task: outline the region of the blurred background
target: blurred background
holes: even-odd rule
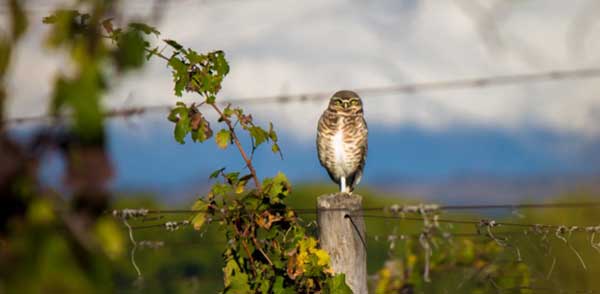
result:
[[[557,1],[418,1],[414,0],[348,1],[234,0],[207,1],[175,0],[167,1],[124,1],[122,11],[124,20],[146,19],[161,32],[160,38],[173,39],[199,51],[224,50],[231,66],[218,100],[239,103],[261,123],[273,122],[279,132],[283,159],[259,149],[254,160],[260,176],[270,176],[282,170],[291,180],[299,199],[313,199],[320,194],[338,190],[318,163],[315,145],[316,124],[331,94],[340,89],[356,89],[363,100],[369,131],[369,151],[365,174],[358,191],[377,203],[399,203],[405,200],[446,204],[495,204],[581,200],[597,200],[600,189],[600,3],[593,0]],[[142,70],[108,82],[112,87],[102,100],[105,109],[124,109],[152,106],[157,108],[139,115],[106,120],[106,151],[115,172],[108,186],[116,205],[188,208],[194,199],[208,192],[210,172],[224,166],[239,170],[245,165],[233,150],[220,150],[209,144],[180,144],[173,140],[172,124],[166,120],[167,109],[180,99],[173,95],[171,75],[163,63],[152,60]],[[27,34],[19,43],[9,69],[4,118],[14,123],[5,131],[18,142],[26,142],[47,123],[37,117],[48,113],[56,72],[69,72],[71,65],[67,55],[44,49],[44,39],[50,29],[40,20],[69,1],[30,1],[25,6],[30,22]],[[194,277],[194,286],[219,288],[219,250],[201,253],[192,261],[194,247],[187,255],[160,258],[179,266],[152,267],[152,258],[142,254],[142,266],[146,272],[159,271],[160,277]],[[64,192],[66,163],[59,152],[49,152],[40,162],[39,176],[43,187]],[[561,284],[578,288],[593,287],[594,282],[584,276],[599,271],[597,251],[587,252],[588,270],[584,270],[565,246],[565,261],[560,270],[577,272],[579,276]],[[598,223],[591,208],[561,216],[557,221],[577,220],[590,224]],[[529,223],[539,219],[554,220],[560,213],[545,211],[543,216],[519,212]],[[376,273],[386,258],[369,259],[369,272]],[[9,11],[6,4],[0,10],[4,29]],[[312,208],[314,202],[293,200],[300,208]],[[515,217],[512,210],[496,213],[500,217]],[[182,101],[193,102],[198,96],[183,94]],[[17,118],[29,118],[33,121],[19,122]],[[548,272],[548,263],[538,270]],[[131,270],[124,261],[123,271]],[[387,226],[380,221],[372,226]]]
[[[515,200],[521,197],[544,197],[581,185],[593,187],[600,169],[600,160],[596,153],[600,144],[600,91],[597,78],[548,79],[540,81],[525,81],[496,86],[476,86],[399,92],[388,89],[394,86],[591,68],[600,65],[596,1],[354,1],[165,1],[152,5],[146,1],[126,1],[124,12],[131,18],[157,14],[153,23],[165,38],[172,38],[199,50],[224,49],[230,62],[231,71],[224,83],[220,99],[249,101],[245,106],[257,119],[270,120],[281,130],[285,161],[265,155],[257,158],[263,175],[282,170],[296,183],[329,181],[316,159],[315,142],[316,121],[326,106],[328,97],[338,89],[383,89],[361,93],[370,130],[370,152],[363,185],[394,192],[407,192],[424,198],[447,201],[480,201]],[[159,191],[170,202],[189,196],[189,190],[207,185],[206,174],[210,171],[239,162],[237,157],[224,164],[219,161],[228,155],[204,145],[180,145],[171,139],[170,124],[164,119],[166,111],[125,119],[115,119],[108,122],[109,150],[117,171],[113,183],[114,189]],[[20,46],[9,85],[11,94],[5,111],[9,118],[43,114],[47,112],[53,74],[65,66],[65,57],[40,50],[46,27],[39,21],[32,21],[30,32]],[[174,101],[168,72],[160,62],[151,62],[142,72],[128,76],[106,95],[105,104],[112,109],[154,105],[172,105]],[[40,19],[60,4],[50,1],[29,1],[32,19]],[[49,184],[59,184],[60,161],[50,157],[45,164],[44,177]],[[279,103],[256,98],[323,93],[318,100],[289,99]],[[215,155],[178,165],[178,158],[191,159],[207,152]],[[27,133],[28,125],[10,130],[18,133]],[[187,93],[183,101],[193,101],[195,97]]]

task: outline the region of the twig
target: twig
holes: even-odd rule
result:
[[[132,227],[128,223],[126,218],[122,218],[123,222],[128,229],[129,235],[130,240],[133,245],[131,251],[131,262],[137,273],[139,279],[142,275],[141,272],[136,262],[135,258],[135,254],[137,246],[137,243],[134,238],[133,233]]]
[[[239,151],[249,170],[251,174],[257,190],[260,193],[262,190],[260,182],[258,179],[256,171],[253,165],[251,159],[247,155],[241,144],[239,139],[236,134],[230,119],[225,116],[220,109],[215,103],[208,104],[218,113],[221,118],[227,125],[231,133],[231,137]]]
[[[273,266],[273,264],[269,257],[268,256],[263,250],[259,243],[258,242],[255,237],[252,237],[253,242],[256,247],[262,254],[270,265]]]
[[[250,264],[254,277],[257,277],[257,274],[256,269],[254,263],[254,259],[248,248],[247,244],[243,238],[247,237],[239,231],[236,224],[232,224],[234,229],[235,229],[236,233],[242,244],[242,246],[244,249],[249,258],[250,262]]]
[[[427,232],[425,231],[420,234],[419,241],[420,245],[422,246],[425,251],[425,260],[423,276],[423,280],[428,283],[431,282],[430,275],[430,259],[432,254],[432,250],[428,240]]]
[[[565,226],[559,226],[555,232],[555,236],[565,242],[566,244],[572,252],[576,255],[582,266],[584,270],[587,270],[587,267],[582,257],[578,251],[574,248],[570,242],[570,237],[571,239],[572,232],[579,230],[579,227],[575,226],[570,226],[572,227],[568,228]],[[568,233],[567,237],[562,236],[564,233]]]

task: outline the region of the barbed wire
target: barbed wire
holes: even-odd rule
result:
[[[438,211],[467,210],[487,210],[506,209],[510,210],[525,209],[562,209],[591,208],[600,207],[600,202],[570,202],[568,203],[535,203],[513,204],[486,204],[464,205],[450,205],[428,204],[423,203],[417,204],[395,204],[386,206],[370,207],[363,208],[362,211],[367,212],[379,212],[396,214],[407,213],[419,213],[423,212],[428,213]],[[135,217],[145,216],[149,214],[182,214],[205,213],[210,210],[172,209],[130,209],[112,210],[113,215],[125,215],[130,217],[137,216]],[[347,209],[331,208],[288,208],[299,214],[315,214],[319,211],[347,211]],[[285,211],[283,210],[271,209],[271,212]]]
[[[427,212],[423,209],[427,207],[431,208],[436,206],[417,205],[420,217],[407,216],[397,210],[392,215],[346,214],[361,239],[363,246],[367,247],[366,239],[372,239],[376,241],[385,240],[390,243],[390,250],[393,250],[394,240],[418,239],[425,252],[425,268],[423,274],[425,280],[429,280],[429,258],[432,253],[432,246],[438,249],[438,244],[434,238],[438,237],[451,242],[455,238],[467,238],[486,237],[496,242],[499,246],[514,249],[517,257],[517,261],[522,262],[519,246],[505,236],[516,234],[523,234],[528,235],[528,231],[539,235],[547,242],[547,236],[555,236],[557,240],[562,240],[575,255],[581,264],[584,270],[588,270],[586,264],[580,253],[571,243],[571,234],[577,232],[585,232],[590,234],[589,241],[594,249],[599,250],[600,243],[594,241],[595,236],[600,233],[600,225],[590,226],[583,225],[533,224],[525,223],[503,222],[487,219],[462,219],[440,218],[433,209]],[[391,219],[401,221],[414,221],[423,222],[423,232],[416,234],[389,235],[381,240],[378,235],[373,236],[366,234],[361,236],[353,220],[353,216],[357,217],[383,219]],[[170,242],[151,240],[143,240],[133,244],[134,248],[146,249],[147,248],[156,250],[168,246],[188,246],[199,245],[203,242]],[[164,228],[171,232],[177,230],[180,226],[191,227],[189,220],[178,220],[156,224],[137,226],[127,226],[131,235],[131,230],[154,228]],[[129,219],[145,218],[154,211],[146,209],[126,209],[113,211],[114,216],[121,219],[125,222]],[[438,223],[463,224],[475,225],[477,233],[461,232],[449,232],[442,229]],[[538,204],[521,204],[526,208],[539,208],[558,207],[565,208],[580,207],[591,203],[560,203]],[[525,228],[529,230],[511,231],[497,231],[492,234],[492,229],[500,226]],[[595,290],[586,289],[584,290],[561,290],[561,293],[596,293]],[[529,286],[522,289],[534,292],[547,290],[546,289]],[[518,205],[490,205],[490,208],[512,208]],[[472,208],[473,204],[468,206],[448,206],[456,209]],[[518,289],[506,289],[497,287],[498,292],[511,291],[518,291]],[[135,250],[132,250],[132,261],[134,261]],[[171,210],[171,212],[179,213],[183,210]],[[550,272],[554,269],[555,259]]]
[[[500,226],[511,227],[516,227],[533,229],[537,232],[549,232],[549,230],[554,230],[555,235],[562,240],[567,240],[561,236],[567,235],[577,232],[585,232],[595,234],[600,233],[600,225],[597,224],[593,225],[554,224],[532,223],[522,223],[498,221],[490,219],[455,219],[434,217],[431,221],[426,217],[427,213],[423,213],[422,217],[415,217],[398,214],[392,215],[374,215],[373,214],[347,214],[350,218],[355,217],[362,217],[368,219],[388,219],[406,221],[415,221],[427,223],[431,222],[438,223],[458,224],[469,225],[474,225],[478,228],[492,228]],[[184,226],[188,226],[191,224],[189,220],[179,220],[177,221],[167,221],[163,223],[155,224],[132,226],[131,230],[137,230],[159,228],[163,228],[169,231],[175,231]],[[142,217],[143,215],[128,216],[123,214],[113,213],[117,217],[123,219]]]
[[[408,83],[389,86],[367,87],[352,89],[362,95],[379,95],[403,93],[408,94],[435,91],[463,89],[474,89],[498,86],[525,84],[537,82],[600,78],[600,68],[588,68],[565,70],[553,70],[536,73],[517,74],[448,80]],[[223,100],[218,103],[223,104],[248,104],[287,103],[297,101],[301,102],[314,101],[329,98],[332,93],[331,91],[322,91],[288,95],[260,96]],[[108,118],[127,117],[161,111],[169,111],[173,105],[154,105],[150,106],[131,107],[109,110],[102,115]],[[9,126],[27,123],[36,123],[58,121],[68,118],[67,116],[52,116],[44,114],[44,115],[18,117],[6,119],[0,125]]]
[[[532,228],[541,230],[546,229],[556,229],[560,233],[587,232],[593,232],[600,233],[600,225],[573,225],[557,224],[525,223],[501,222],[489,219],[481,219],[477,220],[465,219],[455,219],[437,218],[435,221],[439,223],[460,224],[468,224],[483,227],[491,227],[504,226],[511,227]],[[423,217],[414,217],[398,215],[375,215],[361,214],[361,216],[365,218],[382,219],[390,219],[412,221],[417,221],[421,222],[428,220]],[[360,215],[351,215],[355,217]]]
[[[527,291],[527,293],[555,293],[566,294],[570,293],[585,294],[591,294],[600,293],[600,290],[590,289],[565,289],[544,287],[528,286],[518,286],[520,287],[506,288],[497,288],[495,289],[501,292],[511,292],[524,293],[521,291]],[[543,292],[536,292],[541,291]]]

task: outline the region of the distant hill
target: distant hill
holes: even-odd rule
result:
[[[387,193],[394,194],[409,195],[415,197],[421,197],[425,199],[439,201],[446,203],[502,203],[523,201],[528,198],[537,200],[573,192],[583,192],[600,197],[600,175],[535,175],[523,176],[471,175],[464,174],[438,180],[420,180],[397,182],[388,182],[377,185],[378,189]]]

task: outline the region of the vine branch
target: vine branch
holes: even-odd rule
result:
[[[253,165],[251,159],[247,155],[247,154],[242,146],[238,137],[234,130],[233,124],[232,124],[230,119],[224,115],[220,108],[214,103],[208,103],[219,115],[221,119],[225,122],[229,129],[231,133],[231,137],[233,141],[238,149],[250,172],[252,176],[255,186],[259,194],[262,190],[261,185],[258,179],[256,171]]]

